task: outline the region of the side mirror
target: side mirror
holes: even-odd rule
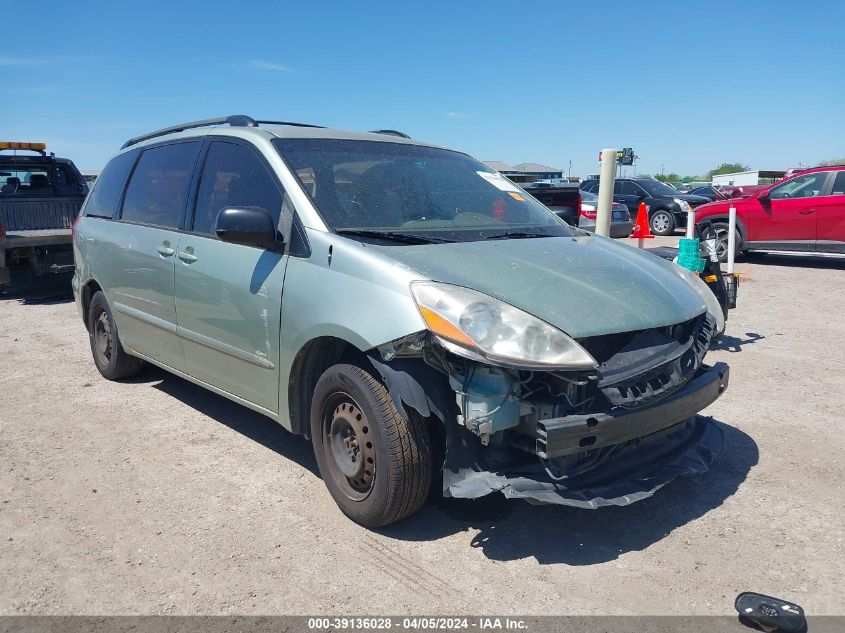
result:
[[[764,190],[757,195],[758,200],[765,205],[770,203],[771,199],[769,190]]]
[[[261,207],[228,207],[219,212],[215,225],[215,233],[221,241],[272,250],[276,250],[282,245],[278,243],[275,223],[269,213]]]

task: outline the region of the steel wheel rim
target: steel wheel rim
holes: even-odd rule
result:
[[[368,497],[374,486],[376,467],[376,456],[373,438],[372,428],[362,410],[348,393],[338,392],[327,399],[322,411],[322,442],[324,455],[332,476],[345,496],[354,501],[362,501]]]
[[[113,342],[112,331],[110,321],[106,312],[103,309],[95,320],[92,334],[94,345],[94,351],[99,363],[104,366],[109,364],[112,356],[112,348]]]
[[[653,217],[652,221],[654,228],[655,232],[664,232],[668,231],[669,225],[669,221],[668,216],[664,213],[658,213]]]

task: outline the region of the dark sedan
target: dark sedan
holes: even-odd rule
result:
[[[661,236],[673,234],[676,229],[686,226],[686,212],[677,201],[685,201],[693,208],[711,201],[705,197],[680,193],[675,189],[657,180],[648,178],[620,178],[615,181],[614,192],[614,201],[625,204],[634,219],[640,204],[645,202],[648,207],[651,232]],[[581,189],[593,193],[599,193],[599,180],[588,180],[581,183]]]

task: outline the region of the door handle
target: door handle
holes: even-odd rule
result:
[[[193,254],[193,250],[190,246],[184,251],[177,253],[177,257],[182,261],[187,264],[194,263],[198,258]]]
[[[802,209],[797,212],[802,215],[807,215],[811,214],[815,212],[815,209]]]
[[[156,248],[156,251],[163,257],[169,257],[174,255],[175,251],[174,249],[170,247],[170,242],[166,241]]]

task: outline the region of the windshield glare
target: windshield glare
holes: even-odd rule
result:
[[[574,232],[568,225],[531,196],[482,163],[458,152],[414,145],[387,142],[331,139],[276,139],[274,144],[313,202],[327,225],[335,232],[352,231],[396,232],[447,241],[472,241],[510,233],[533,236],[572,236]]]

